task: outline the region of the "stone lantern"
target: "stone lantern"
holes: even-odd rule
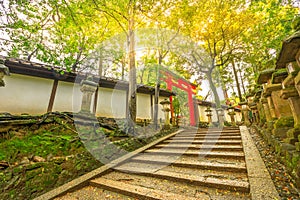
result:
[[[252,119],[249,120],[252,120],[252,122],[259,123],[259,116],[258,111],[257,104],[254,100],[255,93],[253,92],[252,92],[246,97],[247,99],[248,105],[250,109],[250,110],[252,113]]]
[[[220,108],[216,109],[216,110],[218,118],[220,128],[221,127],[223,127],[224,123],[224,110],[221,108]]]
[[[91,103],[92,101],[92,96],[96,90],[98,85],[97,83],[93,81],[93,77],[89,76],[86,80],[82,80],[80,84],[81,86],[81,88],[80,89],[83,94],[82,99],[81,110],[80,112],[88,114],[90,114]]]
[[[9,75],[8,76],[10,75],[8,67],[4,66],[6,65],[0,64],[0,87],[4,87],[5,85],[5,83],[3,79],[5,75]]]
[[[299,89],[300,79],[300,74],[299,76],[300,68],[300,32],[297,28],[298,31],[284,40],[276,64],[276,69],[286,68],[288,72],[288,76],[284,79],[282,83],[281,98],[288,100],[292,113],[294,120],[294,129],[289,130],[287,133],[287,138],[285,142],[292,144],[298,143],[299,145],[298,135],[300,135],[300,95]]]
[[[243,111],[244,122],[246,126],[248,126],[252,123],[250,123],[248,114],[249,110],[248,105],[246,101],[242,102],[240,102],[239,105],[241,105],[242,113]]]
[[[236,126],[235,119],[235,117],[234,117],[236,114],[233,106],[229,106],[227,110],[228,110],[228,115],[230,116],[231,120],[231,122],[232,126]]]
[[[170,107],[170,101],[166,99],[165,99],[159,103],[163,106],[162,112],[163,111],[165,115],[165,123],[163,129],[169,129],[170,127],[169,114],[170,110],[169,105]]]
[[[208,122],[210,126],[212,122],[212,109],[211,111],[210,107],[206,107],[208,108],[204,111],[208,114],[205,115],[208,117]]]

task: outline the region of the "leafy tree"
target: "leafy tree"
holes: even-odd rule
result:
[[[216,103],[220,107],[220,101],[216,86],[221,86],[225,89],[234,88],[236,83],[240,100],[242,96],[242,88],[245,93],[245,86],[238,77],[244,77],[248,83],[252,83],[259,71],[274,66],[276,55],[281,47],[281,40],[291,33],[290,24],[296,13],[295,2],[288,0],[225,0],[192,1],[184,0],[95,0],[72,1],[62,0],[38,0],[34,1],[18,0],[0,1],[0,9],[1,19],[0,32],[7,36],[0,39],[2,53],[6,52],[8,56],[32,60],[37,60],[62,67],[70,71],[79,71],[92,72],[104,75],[109,72],[112,77],[124,79],[128,72],[130,89],[129,108],[129,117],[134,121],[136,117],[136,75],[141,83],[149,83],[158,85],[152,77],[154,63],[165,65],[177,71],[187,79],[196,77],[199,83],[204,77],[208,79]],[[135,49],[137,42],[137,34],[143,37],[138,38],[149,50],[147,56],[143,56],[138,62],[142,70],[136,74],[136,65]],[[158,30],[155,35],[151,31],[154,27]],[[157,47],[154,55],[153,46]],[[145,30],[149,28],[149,33]]]
[[[259,72],[265,69],[274,67],[276,60],[276,56],[279,52],[281,47],[282,40],[286,37],[291,34],[291,23],[293,19],[297,12],[297,8],[295,8],[295,2],[289,0],[285,1],[281,0],[270,0],[268,1],[252,1],[248,8],[253,14],[256,20],[256,24],[250,24],[248,31],[243,34],[243,39],[245,47],[243,53],[240,57],[243,61],[249,64],[246,68],[247,73],[252,72],[254,76],[249,77],[257,78]],[[249,82],[253,82],[250,79]]]
[[[192,74],[197,75],[201,78],[204,77],[200,74],[204,74],[208,81],[218,107],[220,107],[220,101],[216,86],[216,81],[222,81],[218,78],[221,67],[225,66],[240,52],[242,47],[241,42],[241,35],[247,27],[247,23],[252,23],[252,14],[246,11],[246,8],[241,5],[242,1],[225,1],[220,0],[216,1],[197,2],[192,5],[188,3],[186,4],[187,10],[181,13],[184,19],[183,23],[186,24],[184,32],[189,35],[194,42],[194,45],[188,44],[190,50],[189,54],[186,58],[190,64],[190,70]],[[190,11],[191,9],[193,11],[192,17]]]
[[[4,49],[10,57],[14,57],[23,58],[29,60],[36,59],[46,63],[61,66],[70,71],[75,71],[79,68],[81,63],[95,46],[94,45],[114,33],[111,27],[109,34],[106,30],[110,22],[103,15],[95,17],[92,9],[88,7],[83,1],[77,1],[73,2],[52,0],[50,1],[22,1],[2,1],[1,6],[1,11],[4,21],[1,27],[1,31],[6,33],[9,37],[9,42],[5,42],[6,46],[11,47]]]

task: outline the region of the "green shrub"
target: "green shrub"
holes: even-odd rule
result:
[[[207,128],[209,124],[208,122],[204,122],[200,121],[198,124],[198,127],[201,128]]]
[[[232,126],[231,122],[225,121],[224,122],[224,126],[230,127],[231,126]]]
[[[292,116],[287,116],[289,117],[282,117],[275,122],[274,127],[274,128],[278,128],[293,127],[294,125],[294,120]]]

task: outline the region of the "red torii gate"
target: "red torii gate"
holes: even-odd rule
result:
[[[160,70],[160,74],[162,74],[161,80],[165,81],[167,85],[167,89],[171,91],[173,86],[183,90],[187,92],[188,96],[188,105],[190,113],[190,124],[191,126],[195,126],[196,124],[195,114],[193,97],[196,93],[195,91],[197,86],[180,77],[172,72],[166,69],[162,69],[164,70]],[[171,110],[171,114],[172,120],[174,117],[174,110],[172,104],[172,96],[170,96]]]

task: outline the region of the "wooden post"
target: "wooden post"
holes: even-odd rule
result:
[[[50,97],[48,106],[47,111],[48,112],[52,112],[53,107],[55,98],[58,85],[58,81],[56,78],[53,83],[52,89]]]

